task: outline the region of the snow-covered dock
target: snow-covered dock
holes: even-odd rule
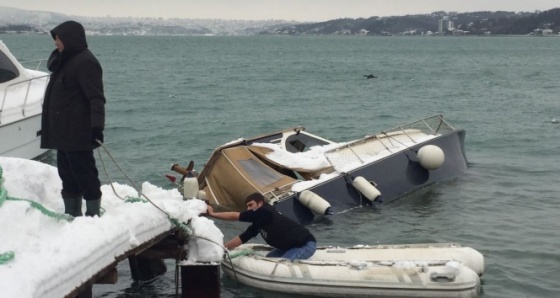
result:
[[[214,243],[223,243],[223,234],[212,221],[200,215],[206,211],[206,203],[196,199],[185,201],[176,189],[166,190],[146,182],[142,184],[141,191],[150,201],[142,200],[137,190],[127,185],[115,184],[102,186],[102,205],[103,213],[101,217],[79,217],[72,219],[62,214],[64,209],[60,196],[61,184],[56,168],[39,162],[23,159],[0,157],[0,297],[73,297],[113,270],[119,261],[135,256],[179,230],[173,222],[188,223],[188,262],[220,262],[224,252],[222,247]]]

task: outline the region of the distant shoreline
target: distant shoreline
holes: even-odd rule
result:
[[[268,34],[257,34],[255,35],[236,35],[238,37],[247,36],[288,36],[292,37],[311,36],[325,36],[348,37],[373,38],[380,37],[401,37],[424,38],[458,38],[481,37],[485,37],[489,38],[494,37],[538,37],[542,38],[555,37],[560,37],[560,34],[544,35],[520,34],[501,34],[479,35],[439,35],[435,34],[431,35],[402,35],[398,34],[392,35],[346,35],[322,34],[310,35],[312,34],[292,35]],[[194,34],[190,35],[184,34],[96,34],[90,34],[86,33],[87,36],[118,36],[141,37],[154,37],[158,36],[162,37],[166,36],[169,37],[199,37],[201,36],[210,37],[214,36],[219,37],[237,37],[236,36],[227,35],[216,35]],[[0,31],[0,36],[5,35],[47,35],[49,32],[4,32]]]

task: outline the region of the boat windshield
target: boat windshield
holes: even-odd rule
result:
[[[284,176],[268,167],[267,167],[253,159],[248,159],[246,160],[239,160],[240,164],[248,175],[249,175],[251,179],[261,187],[265,187],[273,184],[279,181],[284,178]]]
[[[286,150],[293,153],[300,152],[305,152],[310,148],[314,146],[321,146],[329,144],[329,142],[325,140],[320,139],[311,135],[303,133],[298,133],[300,134],[295,134],[288,137],[285,142],[285,146]]]
[[[0,52],[0,83],[3,83],[11,80],[15,78],[19,75],[19,72],[17,68],[7,56],[1,51]]]

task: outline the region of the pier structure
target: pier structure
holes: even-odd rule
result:
[[[175,259],[177,265],[185,263],[185,272],[203,280],[218,281],[212,284],[217,288],[212,289],[205,284],[204,294],[195,297],[219,297],[219,270],[223,252],[223,235],[213,222],[203,216],[208,205],[202,200],[196,199],[185,200],[176,189],[164,189],[144,181],[141,187],[115,183],[101,186],[103,212],[100,217],[74,217],[61,213],[63,207],[60,199],[61,185],[56,168],[36,161],[0,157],[0,225],[7,228],[0,231],[0,256],[0,296],[29,298],[40,297],[92,297],[92,285],[97,284],[114,284],[117,280],[117,266],[121,261],[128,260],[132,279],[136,281],[149,280],[168,271],[164,259]],[[189,290],[201,291],[193,281],[194,277],[183,278],[182,294],[188,296]],[[213,272],[207,277],[203,277],[204,272]],[[179,291],[179,277],[177,277],[177,294]]]
[[[131,276],[134,281],[147,281],[168,271],[164,259],[170,259],[181,260],[185,259],[187,252],[183,249],[184,245],[188,240],[188,235],[186,235],[177,228],[173,228],[135,247],[116,257],[112,263],[106,266],[81,284],[65,296],[65,298],[92,298],[92,288],[94,284],[115,284],[117,281],[117,265],[122,261],[128,259],[131,272]],[[181,297],[220,298],[220,264],[196,263],[197,264],[181,265],[181,288],[177,288]]]

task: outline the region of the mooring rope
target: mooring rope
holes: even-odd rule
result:
[[[98,140],[97,141],[107,154],[113,162],[119,169],[129,182],[133,185],[134,189],[138,192],[139,196],[143,197],[145,199],[139,198],[128,197],[128,202],[148,202],[161,212],[166,215],[167,219],[175,226],[188,235],[188,236],[205,240],[215,244],[224,249],[227,254],[227,250],[222,244],[217,242],[213,240],[202,236],[196,235],[194,233],[188,226],[180,222],[179,219],[172,217],[169,213],[162,209],[156,204],[146,195],[145,195],[125,172],[121,168],[113,157],[110,152],[104,144]],[[106,168],[104,163],[103,165],[104,169],[107,174]],[[110,183],[113,184],[109,176],[108,178]],[[114,192],[116,190],[113,188]]]
[[[141,201],[141,197],[143,197],[151,204],[157,209],[163,213],[169,218],[171,218],[170,214],[165,211],[158,206],[144,194],[141,191],[134,181],[132,180],[120,166],[113,157],[107,148],[103,143],[98,140],[96,140],[110,158],[115,165],[121,172],[130,183],[137,192],[139,197],[138,199]],[[110,178],[105,164],[103,163],[104,170],[111,185],[111,187],[113,183]],[[115,195],[124,200],[124,199],[119,196],[116,192],[117,191],[113,188]],[[99,151],[98,152],[101,160],[101,155]]]

